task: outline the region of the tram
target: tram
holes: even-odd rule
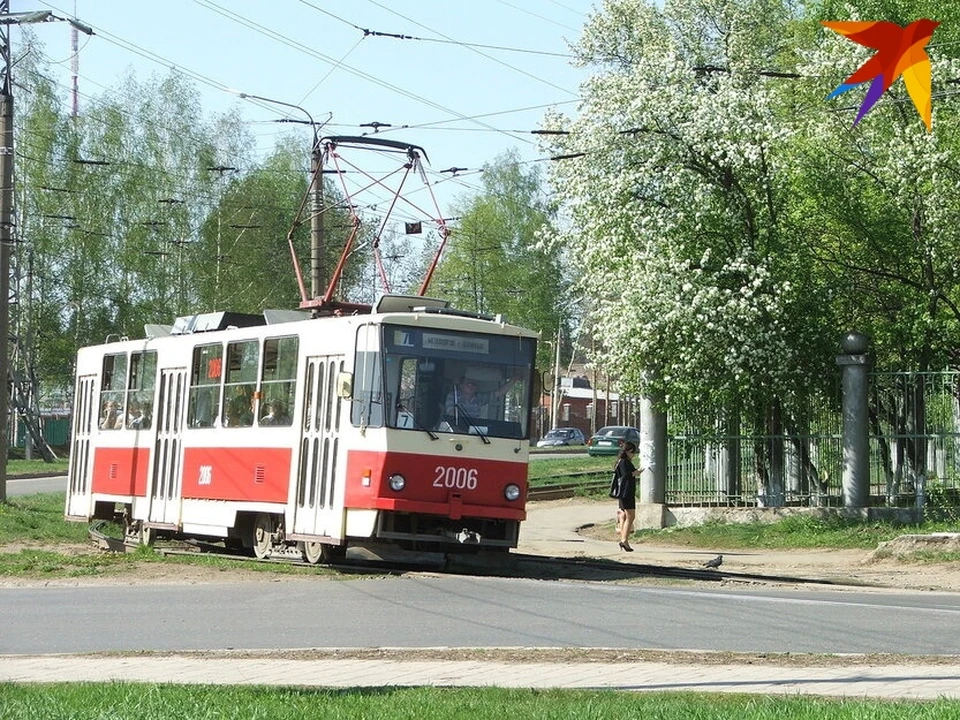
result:
[[[66,512],[67,519],[88,522],[96,518],[121,518],[129,540],[149,544],[156,536],[206,538],[249,549],[258,558],[298,551],[309,563],[336,561],[351,544],[391,543],[404,548],[449,553],[515,549],[525,510],[531,406],[535,396],[537,334],[494,317],[454,310],[447,302],[420,296],[384,295],[370,313],[319,317],[300,311],[268,311],[261,315],[213,313],[178,318],[172,326],[149,326],[147,336],[82,348],[78,352]],[[465,378],[474,384],[481,402],[468,412],[462,403],[449,401]]]

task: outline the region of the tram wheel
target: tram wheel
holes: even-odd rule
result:
[[[325,555],[324,547],[324,543],[303,541],[299,543],[299,547],[302,556],[305,561],[311,564],[316,564],[323,560]]]
[[[297,543],[303,559],[310,564],[316,564],[320,562],[329,563],[333,563],[345,559],[346,545],[335,545],[317,542],[305,542]]]
[[[257,559],[265,559],[270,556],[273,542],[272,538],[273,530],[273,524],[270,516],[264,513],[260,513],[256,517],[253,524],[252,537],[252,546],[254,554]]]

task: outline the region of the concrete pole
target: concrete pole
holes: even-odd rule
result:
[[[558,326],[556,338],[553,392],[551,407],[551,429],[559,426],[559,416],[561,397],[560,358],[560,351],[561,329],[559,325]]]
[[[665,504],[667,449],[667,419],[662,395],[649,393],[640,397],[640,441],[638,466],[641,470],[638,497],[639,504]]]
[[[9,435],[9,317],[10,263],[13,215],[13,98],[9,91],[10,86],[8,69],[0,95],[0,384],[0,450],[0,502],[6,502],[7,462]]]
[[[844,353],[836,358],[836,362],[842,369],[843,467],[842,484],[844,508],[863,508],[867,506],[870,480],[869,467],[869,437],[867,372],[869,361],[867,353],[868,338],[859,332],[847,332],[840,341]]]

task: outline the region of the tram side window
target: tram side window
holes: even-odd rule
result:
[[[298,338],[294,337],[271,338],[265,339],[263,353],[263,369],[261,379],[261,395],[259,417],[259,424],[288,426],[292,424],[292,410],[295,397],[298,356]]]
[[[224,427],[250,427],[253,423],[253,419],[257,411],[257,405],[255,392],[259,365],[259,342],[255,340],[229,343],[227,347],[226,365],[224,377],[224,404],[222,420]]]
[[[395,393],[397,399],[395,403],[391,403],[387,408],[388,418],[388,424],[392,427],[412,429],[421,426],[423,411],[425,404],[423,400],[424,387],[417,384],[418,358],[410,357],[401,359],[394,356],[387,356],[385,376],[388,397]]]
[[[222,346],[218,344],[195,347],[193,355],[188,405],[187,427],[212,427],[219,413],[222,371]]]
[[[100,429],[107,430],[123,428],[124,406],[124,396],[127,377],[127,354],[113,354],[104,356],[100,398],[101,404],[101,412],[98,424]]]
[[[384,401],[381,374],[381,354],[377,352],[365,352],[357,351],[356,358],[351,421],[355,426],[382,427],[384,420]]]
[[[126,419],[126,427],[130,429],[149,429],[152,421],[154,393],[157,369],[157,355],[155,351],[144,352],[132,354],[130,360],[130,371],[128,387]]]

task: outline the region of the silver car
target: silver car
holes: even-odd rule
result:
[[[553,428],[540,440],[537,443],[537,447],[551,447],[581,445],[585,445],[585,438],[583,433],[578,428],[572,427]]]

